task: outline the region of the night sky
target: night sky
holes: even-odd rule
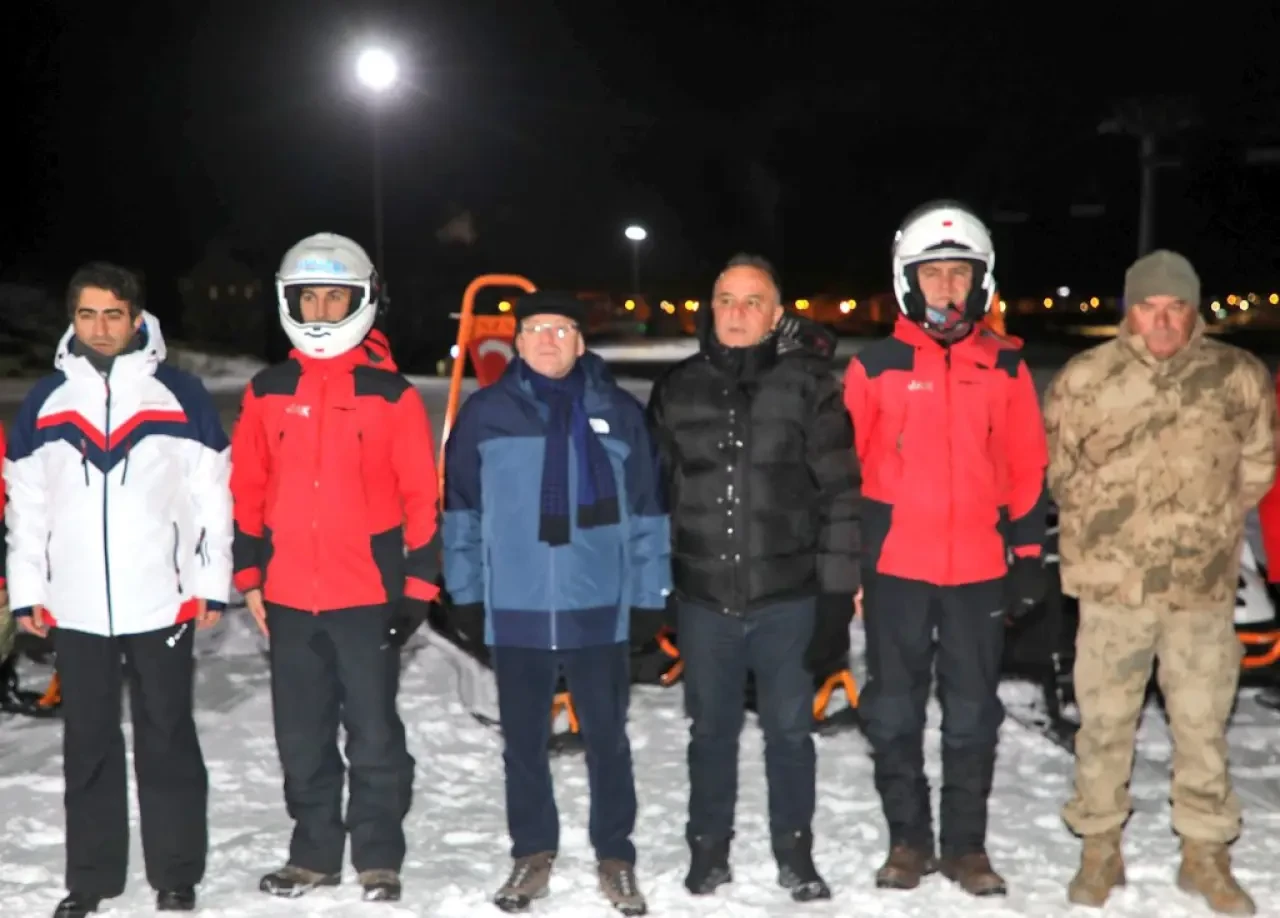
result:
[[[721,261],[741,248],[774,258],[793,297],[828,289],[862,295],[887,288],[889,240],[902,214],[934,195],[960,196],[994,223],[1002,288],[1017,296],[1066,284],[1115,289],[1137,246],[1138,158],[1135,140],[1097,134],[1114,101],[1131,94],[1187,94],[1200,125],[1165,145],[1183,164],[1160,174],[1156,243],[1182,249],[1198,263],[1208,286],[1280,283],[1280,165],[1246,167],[1245,149],[1280,142],[1280,34],[1275,3],[1161,4],[1121,0],[1108,4],[741,2],[486,0],[377,4],[326,0],[127,3],[40,0],[5,12],[9,168],[0,241],[0,279],[62,285],[75,264],[99,256],[141,267],[162,298],[214,238],[226,239],[268,277],[288,244],[321,228],[354,235],[373,252],[372,115],[351,74],[354,51],[364,39],[387,40],[402,56],[410,83],[381,114],[389,284],[412,272],[450,291],[485,270],[522,271],[544,286],[623,290],[631,261],[621,229],[633,219],[649,227],[641,286],[668,295],[701,295]],[[469,212],[478,236],[473,244],[439,242],[437,229]],[[1104,205],[1099,217],[1071,218],[1072,205]],[[1024,223],[995,222],[999,211],[1026,213]]]

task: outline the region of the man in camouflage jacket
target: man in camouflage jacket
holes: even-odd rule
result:
[[[1234,604],[1245,513],[1267,492],[1275,473],[1276,402],[1268,372],[1260,361],[1242,350],[1205,337],[1198,276],[1185,257],[1162,250],[1138,260],[1125,275],[1126,316],[1117,338],[1071,359],[1046,394],[1045,416],[1050,452],[1049,485],[1059,505],[1063,590],[1081,600],[1075,682],[1080,713],[1075,794],[1063,810],[1066,823],[1084,839],[1081,867],[1067,890],[1071,902],[1098,907],[1124,878],[1119,835],[1132,809],[1128,789],[1136,731],[1155,658],[1174,740],[1172,825],[1183,841],[1178,884],[1223,914],[1254,915],[1254,904],[1232,876],[1226,847],[1239,835],[1242,813],[1228,776],[1226,729],[1237,686],[1242,649],[1234,633]]]

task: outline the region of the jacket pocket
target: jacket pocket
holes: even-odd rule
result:
[[[177,523],[173,521],[172,526],[173,537],[172,558],[172,564],[175,576],[177,591],[180,595],[182,592],[182,586],[179,556],[180,544],[180,538],[179,527]]]
[[[47,533],[45,549],[46,573],[46,578],[47,582],[52,582],[51,544],[53,535],[51,530]]]

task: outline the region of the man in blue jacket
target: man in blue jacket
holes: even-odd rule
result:
[[[572,694],[585,745],[591,795],[589,835],[597,856],[600,890],[620,913],[643,915],[647,906],[635,882],[633,833],[637,802],[626,722],[630,688],[629,649],[632,632],[652,635],[660,626],[671,577],[669,520],[659,500],[654,450],[640,403],[618,386],[600,358],[586,351],[583,336],[584,304],[569,294],[539,292],[521,298],[516,309],[518,357],[498,382],[468,397],[447,443],[443,530],[445,579],[458,619],[483,617],[485,640],[492,650],[505,748],[506,802],[514,868],[493,901],[504,911],[521,911],[546,892],[560,837],[549,763],[550,709],[562,673]]]

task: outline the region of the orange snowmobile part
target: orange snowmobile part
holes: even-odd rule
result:
[[[445,468],[445,447],[460,404],[468,347],[473,337],[486,334],[501,336],[508,331],[514,338],[514,319],[507,316],[475,316],[475,297],[480,290],[490,287],[515,287],[527,293],[535,292],[536,286],[522,275],[506,274],[486,274],[473,279],[464,292],[459,320],[456,357],[453,364],[448,398],[437,462],[440,493],[444,494]]]
[[[562,691],[555,696],[552,706],[551,717],[554,726],[554,722],[562,710],[566,713],[569,724],[569,733],[576,734],[580,732],[579,724],[570,693]]]
[[[813,715],[815,720],[820,722],[826,719],[826,712],[835,689],[843,688],[850,707],[855,709],[858,705],[859,694],[857,684],[850,671],[847,667],[833,674],[824,682],[815,695],[813,703]]]
[[[665,625],[657,634],[657,644],[664,653],[675,661],[671,667],[660,677],[659,681],[662,686],[669,687],[679,680],[683,672],[684,664],[678,649],[672,642],[670,638],[671,632]]]
[[[45,692],[37,703],[37,706],[43,708],[53,708],[59,706],[62,700],[60,686],[60,676],[55,672],[51,678],[48,686]]]
[[[1237,637],[1246,648],[1246,654],[1243,659],[1241,665],[1246,670],[1266,668],[1280,661],[1280,631],[1271,631],[1258,633],[1244,632],[1238,633]],[[1247,649],[1252,647],[1267,647],[1264,652],[1254,655],[1250,655]]]

